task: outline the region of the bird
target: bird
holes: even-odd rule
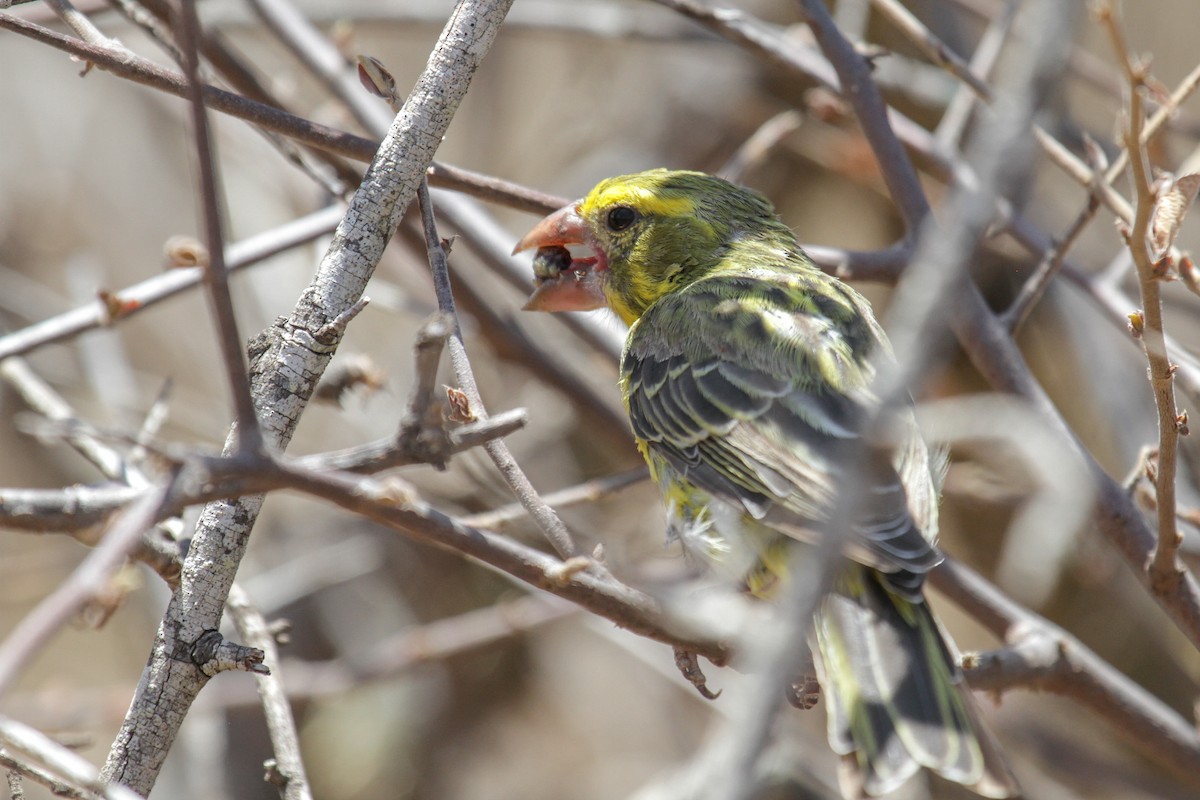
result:
[[[877,796],[896,790],[924,767],[985,797],[1012,797],[1020,791],[994,736],[984,724],[966,685],[956,653],[923,597],[924,576],[944,558],[936,545],[938,490],[944,459],[922,441],[910,407],[892,413],[902,432],[893,448],[863,447],[864,456],[849,464],[863,426],[880,405],[872,385],[879,363],[892,358],[888,338],[861,293],[815,266],[766,196],[704,172],[657,169],[602,180],[583,198],[547,216],[517,243],[513,253],[534,249],[535,288],[525,309],[556,312],[608,308],[628,326],[618,380],[636,443],[665,499],[669,532],[713,562],[735,561],[742,590],[768,600],[787,577],[789,558],[800,543],[816,541],[831,523],[840,486],[865,481],[842,548],[847,558],[814,616],[815,666],[827,708],[829,742],[846,767],[838,771],[846,797]]]

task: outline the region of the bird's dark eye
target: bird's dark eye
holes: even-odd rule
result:
[[[631,207],[622,205],[613,208],[607,213],[606,223],[609,229],[613,231],[620,231],[628,228],[634,223],[637,217],[637,212]]]

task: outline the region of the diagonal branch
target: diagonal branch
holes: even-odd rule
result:
[[[376,155],[311,284],[287,319],[265,332],[252,347],[251,383],[269,446],[285,449],[317,382],[335,352],[340,337],[335,326],[326,327],[357,304],[406,206],[410,203],[473,76],[495,38],[512,0],[461,0],[431,54],[428,63]],[[197,644],[218,629],[221,613],[264,498],[254,496],[209,504],[202,513],[185,562],[180,588],[172,596],[135,696],[105,764],[103,776],[148,795],[185,714],[209,677],[207,651],[197,653]]]
[[[360,161],[372,162],[380,143],[299,117],[274,107],[205,84],[202,91],[206,107],[244,120],[307,145]],[[0,29],[8,29],[75,56],[113,74],[179,97],[186,96],[186,81],[182,75],[163,68],[145,58],[109,48],[88,44],[6,13],[0,13]],[[443,163],[429,162],[428,175],[432,185],[473,194],[479,198],[537,214],[545,214],[563,205],[565,200],[506,181]]]
[[[1195,780],[1200,773],[1200,733],[1161,701],[1114,668],[1068,632],[1020,606],[971,569],[949,557],[930,576],[932,585],[969,613],[1007,646],[1003,649],[966,657],[967,676],[973,688],[997,691],[1018,687],[1048,691],[1073,699],[1107,721],[1128,740],[1152,758]]]

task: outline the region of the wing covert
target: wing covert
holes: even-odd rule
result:
[[[820,525],[828,517],[844,475],[838,452],[854,437],[871,404],[869,353],[882,344],[877,328],[860,313],[847,313],[844,320],[828,317],[828,300],[820,307],[804,302],[803,287],[783,285],[778,274],[771,276],[769,293],[757,292],[752,278],[709,278],[657,301],[633,326],[622,361],[622,380],[634,433],[647,447],[700,489],[741,505],[753,516],[791,536]],[[869,470],[867,492],[856,528],[860,541],[851,551],[866,564],[888,572],[922,574],[941,559],[911,519],[902,482],[894,467],[884,458]],[[813,369],[823,370],[824,381],[813,381]]]

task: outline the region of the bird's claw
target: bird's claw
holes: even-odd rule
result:
[[[699,665],[699,659],[696,653],[682,648],[675,648],[674,653],[676,666],[684,677],[689,681],[705,699],[714,700],[720,696],[721,691],[714,692],[708,688],[705,677]]]

